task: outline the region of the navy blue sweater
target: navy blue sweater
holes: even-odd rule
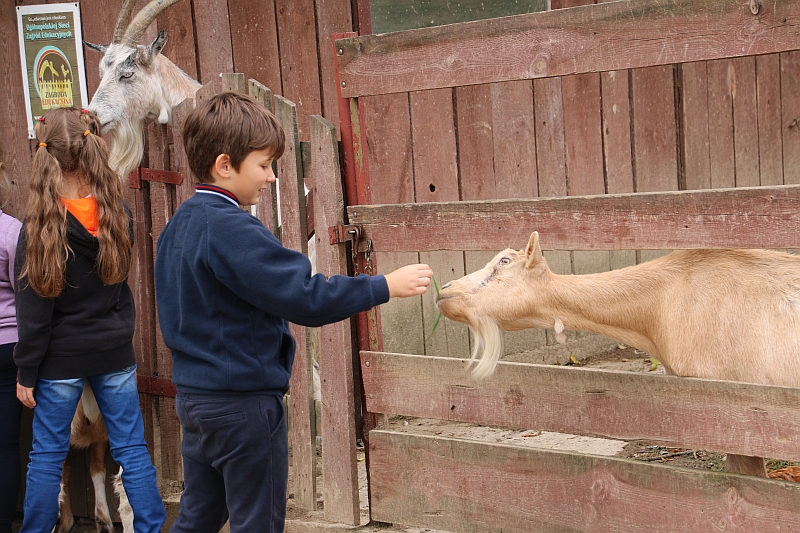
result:
[[[315,327],[339,321],[389,300],[388,284],[383,276],[333,276],[328,280],[323,274],[311,275],[311,264],[303,254],[288,249],[257,219],[237,206],[233,200],[215,192],[197,192],[181,205],[158,238],[155,277],[158,317],[164,340],[171,351],[173,362],[172,380],[180,391],[190,393],[269,392],[282,393],[287,392],[296,343],[289,333],[288,322]]]

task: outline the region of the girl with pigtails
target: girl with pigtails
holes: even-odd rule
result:
[[[158,533],[166,517],[156,480],[156,472],[147,450],[137,388],[135,356],[132,343],[135,313],[131,291],[127,282],[132,250],[132,226],[129,212],[123,201],[121,178],[108,166],[108,149],[99,135],[101,126],[94,114],[85,110],[66,108],[51,110],[35,124],[38,145],[32,164],[28,204],[16,251],[15,286],[18,338],[13,357],[18,368],[17,398],[33,410],[33,447],[28,468],[22,532],[50,533],[57,520],[62,466],[69,449],[70,425],[86,381],[91,386],[106,425],[112,457],[123,469],[122,478],[134,515],[134,528],[137,533]]]

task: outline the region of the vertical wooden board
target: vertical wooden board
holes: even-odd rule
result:
[[[492,110],[492,125],[494,156],[495,198],[528,198],[538,196],[538,181],[536,171],[536,149],[532,82],[528,80],[491,84]],[[488,155],[489,151],[485,146],[477,154]]]
[[[760,185],[765,186],[783,184],[783,142],[781,133],[780,57],[777,53],[756,57],[757,110],[760,174]]]
[[[277,183],[277,182],[268,187],[260,197],[257,205],[255,206],[257,218],[276,235],[278,235]],[[274,111],[272,91],[267,87],[253,79],[248,79],[248,94],[263,105],[272,112]],[[300,155],[301,161],[298,172],[302,175],[302,155]],[[300,154],[300,150],[296,150]]]
[[[233,57],[231,38],[231,31],[227,0],[194,0],[194,20],[196,27],[196,45],[197,49],[199,81],[205,85],[223,73],[234,72]]]
[[[605,194],[602,141],[600,83],[599,74],[583,74],[572,76],[566,76],[561,79],[563,104],[568,195]]]
[[[735,174],[737,187],[750,187],[760,185],[759,168],[757,96],[756,91],[756,66],[755,57],[750,56],[731,59],[734,75],[732,86],[732,93],[734,126]]]
[[[359,103],[363,105],[362,119],[366,130],[368,163],[373,178],[370,182],[372,202],[376,204],[403,203],[414,203],[414,187],[412,162],[411,123],[408,93],[394,94],[360,98]],[[394,298],[380,307],[384,350],[405,353],[424,354],[424,341],[422,321],[421,298]],[[420,261],[417,253],[378,253],[376,259],[382,272],[388,273],[399,267]]]
[[[708,85],[706,70],[707,62],[694,62],[681,65],[682,75],[682,88],[681,108],[683,128],[682,146],[684,157],[684,183],[686,190],[706,189],[711,187],[711,177]]]
[[[438,89],[410,93],[411,126],[413,149],[413,164],[416,202],[459,201],[456,141],[453,108],[453,93],[451,89]],[[440,321],[435,336],[429,338],[425,345],[425,354],[432,355],[466,357],[469,352],[469,343],[466,328],[449,321],[445,322]],[[450,280],[464,275],[463,253],[457,252],[432,252],[420,254],[420,260],[432,267],[438,283],[445,283]],[[439,313],[435,305],[435,291],[429,291],[422,297],[423,327],[426,336],[430,336]]]
[[[175,4],[161,13],[157,19],[158,30],[166,30],[168,34],[168,40],[161,53],[193,79],[199,80],[195,30],[193,23],[192,4],[191,0],[184,0]]]
[[[634,191],[631,149],[631,140],[629,86],[629,71],[624,71],[613,71],[601,73],[601,81],[603,144],[607,192],[611,194]]]
[[[81,0],[80,4],[81,14],[81,28],[83,40],[96,44],[107,45],[111,43],[116,22],[119,14],[119,10],[107,8],[107,2],[100,0]],[[87,95],[90,101],[100,82],[99,67],[103,54],[84,46],[83,48],[87,89]],[[14,39],[14,45],[18,46],[18,40]],[[16,21],[16,12],[11,20]],[[20,61],[17,60],[17,67]]]
[[[534,79],[534,96],[535,118],[538,186],[539,196],[545,197],[558,196],[563,196],[567,195],[563,106],[561,86],[561,78]]]
[[[29,177],[31,165],[31,147],[27,137],[28,124],[24,104],[24,90],[19,55],[19,43],[16,25],[17,15],[14,2],[0,2],[0,33],[4,38],[0,39],[0,64],[5,65],[0,81],[0,107],[3,111],[3,126],[0,130],[0,140],[5,154],[6,173],[11,183],[8,202],[3,210],[22,221],[24,217],[28,194]]]
[[[283,84],[283,95],[298,105],[298,120],[301,140],[309,140],[309,117],[322,112],[319,76],[319,64],[313,0],[276,0],[281,73]]]
[[[290,323],[291,333],[296,343],[296,348],[290,383],[291,403],[291,438],[294,463],[294,480],[295,498],[302,508],[314,510],[316,506],[315,437],[312,433],[314,412],[309,408],[313,404],[312,363],[307,349],[305,327]],[[296,105],[280,96],[275,96],[276,116],[283,126],[285,134],[285,151],[278,163],[278,173],[283,187],[281,196],[283,225],[281,236],[283,246],[307,254],[308,241],[306,225],[305,194],[303,187],[302,162],[297,127]]]
[[[332,35],[334,34],[354,31],[353,18],[351,12],[351,0],[315,0],[319,54],[319,63],[322,100],[322,114],[335,125],[339,125],[338,88],[336,84],[336,65]]]
[[[673,67],[669,65],[636,69],[632,72],[634,153],[636,188],[637,192],[678,190],[678,176],[673,71]]]
[[[256,79],[277,93],[281,92],[280,62],[274,0],[228,0],[228,9],[230,17],[231,42],[233,58],[233,69],[244,74],[247,79]]]
[[[567,190],[568,195],[581,195],[602,194],[606,193],[603,164],[603,145],[601,121],[601,98],[599,73],[566,76],[561,79],[564,116],[564,133],[566,150]],[[574,273],[607,271],[609,267],[609,251],[575,251],[573,255]]]
[[[728,60],[716,60],[707,62],[709,131],[709,143],[711,171],[711,188],[727,188],[735,186],[735,166],[733,107],[731,92],[731,86],[734,74],[732,63]]]
[[[455,87],[459,179],[462,200],[481,200],[498,198],[494,165],[495,155],[493,113],[493,93],[491,84]]]
[[[189,167],[182,136],[184,122],[189,112],[195,107],[197,99],[187,99],[173,109],[173,130],[174,134],[173,139],[173,160],[172,165],[176,171],[180,173],[183,179],[180,185],[175,186],[175,208],[179,207],[181,203],[190,197],[194,194],[194,184],[196,180]],[[206,89],[202,87],[198,93],[202,92]]]
[[[353,525],[360,524],[357,466],[353,370],[352,333],[350,320],[322,326],[319,331],[320,353],[320,372],[322,395],[323,475],[323,493],[326,520]],[[318,204],[314,210],[316,228],[327,228],[344,222],[344,200],[341,187],[340,167],[335,127],[321,116],[310,117],[311,135],[311,172],[315,190],[314,196]],[[326,232],[316,231],[317,272],[330,275],[347,273],[345,245],[329,245]]]
[[[800,92],[796,91],[800,84],[800,51],[795,51],[780,54],[781,63],[780,67],[782,123],[783,153],[784,184],[800,184]]]

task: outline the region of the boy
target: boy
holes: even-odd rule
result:
[[[178,515],[170,532],[218,532],[230,516],[231,533],[284,531],[288,474],[288,436],[282,399],[288,387],[295,347],[286,321],[314,327],[342,320],[393,298],[425,294],[433,273],[427,265],[409,265],[384,276],[312,276],[310,261],[300,253],[287,249],[255,218],[238,206],[258,203],[260,191],[275,180],[271,163],[284,153],[284,133],[276,118],[252,99],[232,92],[215,96],[191,112],[184,123],[183,138],[191,171],[198,182],[195,194],[180,206],[158,239],[155,275],[158,317],[164,339],[173,356],[173,380],[178,390],[176,406],[183,432],[182,452],[185,484]]]

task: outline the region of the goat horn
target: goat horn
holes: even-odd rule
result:
[[[181,0],[153,0],[139,12],[130,24],[121,42],[130,47],[136,47],[142,35],[159,14],[166,9]]]
[[[112,44],[117,44],[121,42],[124,37],[125,33],[130,21],[131,15],[135,2],[135,0],[124,0],[114,32]]]

